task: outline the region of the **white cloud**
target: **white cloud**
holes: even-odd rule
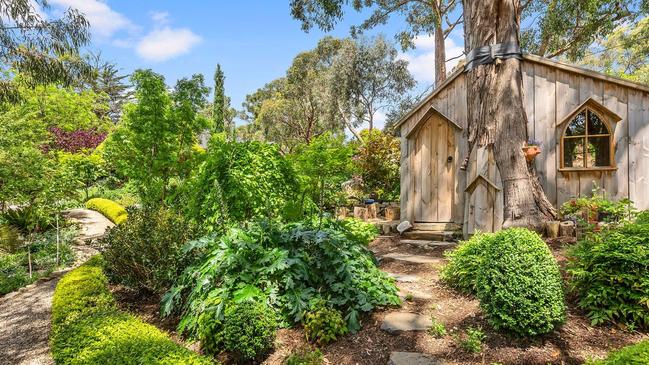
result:
[[[169,23],[169,19],[170,15],[168,12],[162,11],[153,11],[155,12],[151,12],[151,17],[153,21],[159,24],[165,24]]]
[[[84,15],[89,22],[94,33],[98,36],[108,38],[120,30],[129,29],[131,30],[135,28],[131,21],[123,15],[111,9],[104,1],[98,0],[50,0],[51,4],[63,9],[74,8]]]
[[[400,54],[400,58],[409,62],[408,68],[416,80],[421,84],[429,84],[434,82],[435,78],[434,62],[435,62],[434,48],[435,46],[434,37],[430,36],[421,36],[414,39],[415,49],[405,53]],[[446,58],[449,59],[461,55],[464,49],[461,45],[456,44],[454,40],[449,37],[445,40],[446,54]],[[446,63],[447,71],[450,71],[459,61],[462,57],[451,60]]]
[[[155,29],[143,37],[137,45],[136,50],[137,54],[146,60],[159,62],[164,61],[189,52],[191,48],[201,42],[201,38],[189,29],[185,28],[177,28],[163,27],[165,28]]]

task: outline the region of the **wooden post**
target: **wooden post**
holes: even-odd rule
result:
[[[354,208],[354,217],[358,219],[365,220],[363,221],[367,220],[367,209],[364,207],[357,206],[355,207]]]
[[[375,219],[377,218],[378,210],[378,203],[373,203],[366,206],[367,214],[367,219]]]
[[[560,222],[558,221],[547,221],[545,224],[545,229],[547,237],[551,239],[556,238],[559,236],[560,226]]]
[[[347,218],[349,212],[348,208],[344,207],[339,207],[337,210],[337,218],[342,220],[343,219]]]
[[[400,208],[398,207],[386,207],[385,210],[385,219],[388,221],[399,220],[400,218]]]
[[[572,221],[564,221],[560,223],[559,232],[561,237],[571,237],[575,236],[575,223]]]

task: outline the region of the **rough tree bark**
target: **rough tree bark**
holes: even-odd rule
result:
[[[442,2],[435,0],[433,3],[433,9],[437,16],[434,32],[434,36],[435,76],[435,87],[438,87],[446,78],[446,63],[445,40],[444,30],[442,24],[443,21],[441,11]]]
[[[514,58],[498,60],[493,64],[479,65],[467,73],[468,123],[469,140],[470,146],[486,146],[493,149],[495,159],[503,181],[504,201],[504,228],[516,226],[527,227],[540,230],[546,220],[555,218],[556,211],[545,195],[533,167],[528,165],[522,149],[527,141],[527,119],[523,105],[521,60]],[[467,54],[471,49],[487,45],[511,42],[519,44],[521,0],[463,0],[464,9],[465,47]]]
[[[435,57],[435,86],[438,87],[441,83],[445,81],[446,77],[446,56],[444,40],[444,33],[441,24],[441,19],[440,22],[435,28],[435,49],[434,53]]]

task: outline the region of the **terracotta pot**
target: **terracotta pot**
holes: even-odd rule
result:
[[[526,160],[529,162],[533,161],[537,155],[541,153],[541,148],[538,146],[527,146],[522,148],[525,154]]]

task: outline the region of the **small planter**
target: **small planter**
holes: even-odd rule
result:
[[[529,162],[533,161],[536,157],[538,155],[542,152],[540,146],[532,145],[528,146],[523,147],[523,151],[525,155],[527,161]]]

